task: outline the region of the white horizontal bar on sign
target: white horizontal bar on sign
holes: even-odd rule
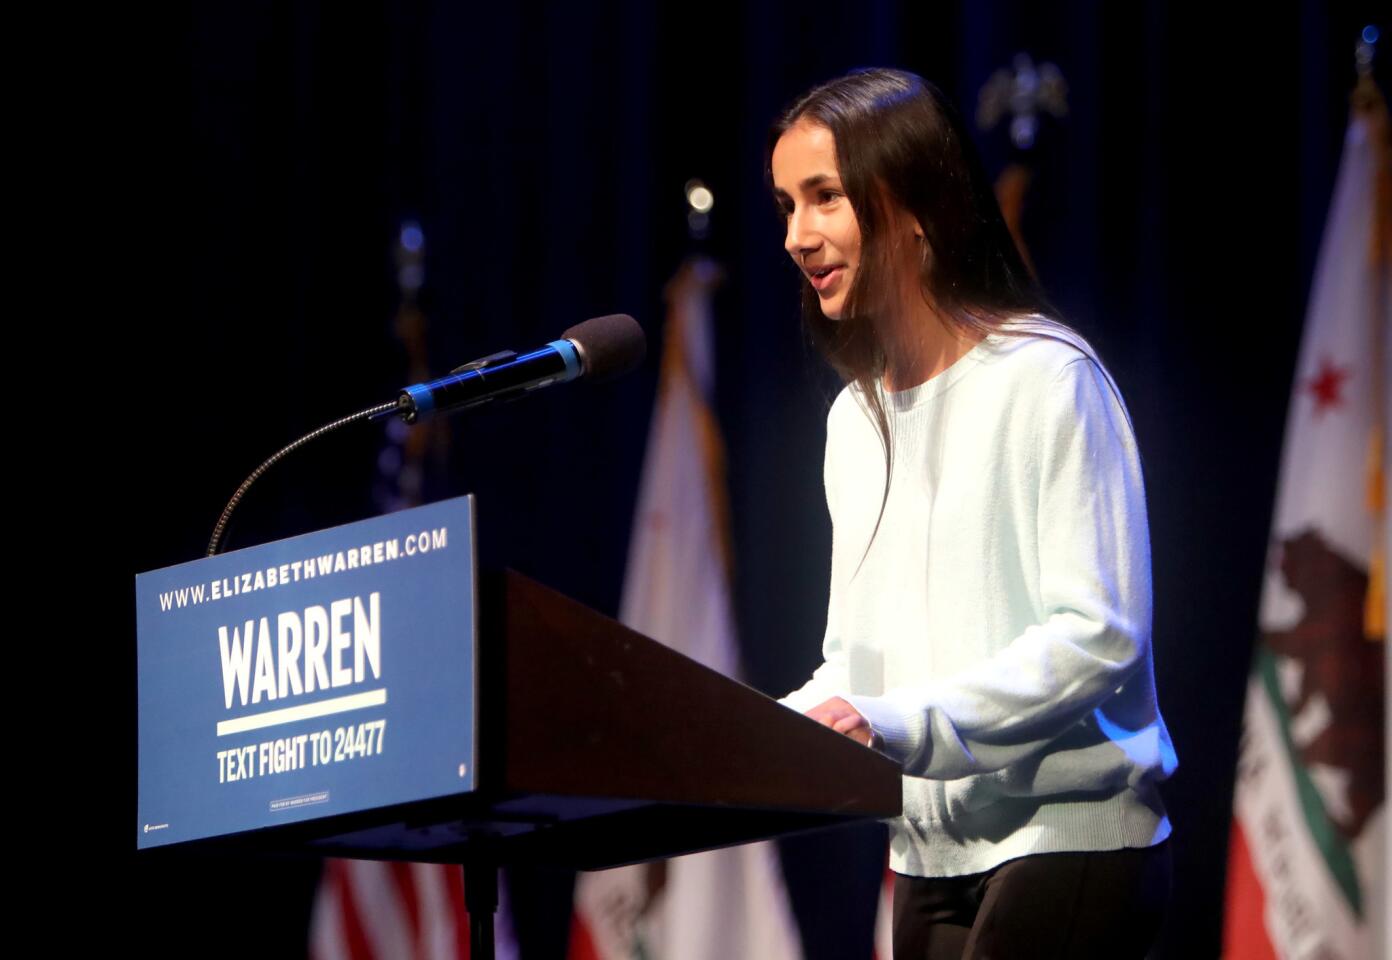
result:
[[[304,704],[218,722],[217,733],[219,737],[272,726],[369,707],[385,705],[387,697],[386,688],[339,697],[308,704]]]

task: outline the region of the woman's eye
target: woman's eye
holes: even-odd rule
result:
[[[819,201],[824,204],[839,198],[841,194],[835,191],[825,190],[820,192],[819,197]]]

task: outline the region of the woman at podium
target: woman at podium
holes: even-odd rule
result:
[[[895,957],[1078,956],[1144,957],[1158,929],[1170,885],[1169,822],[1156,787],[1177,765],[1158,707],[1151,653],[1150,557],[1142,471],[1128,413],[1117,386],[1089,345],[1058,319],[1021,259],[957,112],[935,87],[909,72],[868,69],[831,81],[798,98],[773,124],[768,175],[786,225],[785,248],[803,274],[803,316],[812,339],[846,384],[829,411],[824,479],[833,528],[831,590],[822,666],[783,703],[903,764],[903,814],[891,823]]]

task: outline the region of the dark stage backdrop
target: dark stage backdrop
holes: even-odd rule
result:
[[[126,845],[134,809],[133,573],[197,557],[220,507],[240,479],[271,450],[324,421],[391,396],[405,379],[405,359],[389,328],[397,299],[391,243],[403,218],[424,228],[430,358],[439,371],[498,349],[536,346],[585,316],[621,311],[637,316],[660,351],[661,287],[688,250],[681,185],[698,175],[717,195],[709,249],[730,273],[718,300],[718,404],[728,443],[740,629],[751,681],[781,695],[816,664],[825,611],[830,536],[820,481],[825,409],[835,388],[797,329],[796,282],[762,176],[765,129],[778,108],[805,87],[859,65],[902,65],[938,82],[971,113],[981,84],[1020,49],[1060,65],[1069,83],[1070,118],[1044,126],[1025,231],[1048,292],[1107,359],[1130,402],[1147,472],[1155,569],[1155,654],[1162,702],[1182,763],[1166,794],[1175,826],[1176,889],[1159,956],[1217,955],[1235,744],[1287,396],[1307,287],[1345,123],[1354,36],[1372,4],[1299,2],[1251,18],[1206,4],[775,2],[736,7],[627,2],[514,7],[407,0],[385,4],[255,3],[193,6],[180,21],[127,41],[143,81],[119,114],[132,181],[121,189],[129,221],[112,231],[119,295],[142,319],[106,331],[134,354],[111,409],[171,397],[188,401],[119,428],[113,471],[127,488],[100,591],[127,619],[96,655],[106,691],[95,706],[126,725],[94,762],[104,783],[92,829],[116,939],[164,952],[300,954],[316,869],[314,863],[140,862]],[[638,472],[657,372],[654,366],[611,386],[573,388],[450,421],[450,458],[429,476],[430,495],[478,494],[488,560],[508,563],[605,612],[617,607]],[[381,432],[362,428],[297,455],[254,490],[233,533],[233,547],[371,515]],[[865,957],[883,846],[878,826],[799,838],[782,847],[809,958]],[[528,956],[559,956],[571,878],[542,874],[515,878]],[[56,325],[57,349],[78,356],[110,345],[73,341]],[[979,139],[994,170],[1007,158],[999,133]]]

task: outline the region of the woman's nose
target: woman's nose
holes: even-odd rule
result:
[[[803,215],[795,211],[788,218],[785,240],[785,250],[792,256],[796,258],[805,253],[817,249],[818,239],[814,231],[810,230]]]

